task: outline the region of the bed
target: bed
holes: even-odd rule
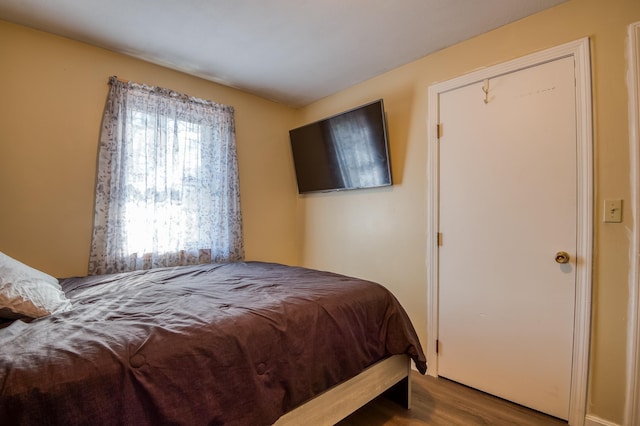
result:
[[[117,424],[160,425],[164,424],[251,425],[333,424],[389,388],[397,388],[408,403],[409,359],[423,375],[426,370],[426,360],[408,316],[393,295],[379,284],[327,272],[263,262],[241,262],[168,268],[60,280],[60,287],[71,306],[41,318],[6,321],[0,325],[0,417],[3,425],[34,425]]]

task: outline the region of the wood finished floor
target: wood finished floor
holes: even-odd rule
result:
[[[568,425],[563,421],[445,379],[421,375],[412,371],[412,407],[409,411],[383,397],[378,398],[340,422],[337,426],[394,426],[398,425],[463,426],[485,425],[498,426],[529,426]]]

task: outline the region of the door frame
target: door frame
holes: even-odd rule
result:
[[[427,278],[428,334],[427,345],[428,375],[438,376],[438,360],[436,350],[436,341],[438,337],[439,266],[438,249],[439,215],[439,95],[448,91],[565,57],[573,57],[575,65],[576,87],[577,184],[577,240],[576,291],[570,398],[568,424],[580,426],[584,424],[586,413],[591,317],[593,246],[593,155],[592,110],[589,38],[583,38],[578,40],[473,72],[429,87],[428,92],[427,205]]]
[[[627,381],[624,425],[632,425],[640,423],[640,288],[640,231],[639,227],[640,197],[640,173],[638,169],[640,162],[640,22],[629,25],[628,34],[628,71],[629,109],[630,162],[631,186],[631,202],[633,229],[630,254],[630,266],[627,347]]]

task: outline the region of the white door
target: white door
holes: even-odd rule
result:
[[[576,101],[573,57],[566,57],[440,94],[439,110],[442,133],[440,140],[440,229],[443,243],[439,250],[439,285],[438,374],[445,377],[566,420],[569,412],[575,293],[576,216],[577,212],[576,193]],[[566,252],[571,260],[563,264],[556,261],[557,252]]]

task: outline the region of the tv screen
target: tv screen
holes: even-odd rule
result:
[[[299,194],[379,187],[392,185],[383,103],[382,99],[289,131]]]

